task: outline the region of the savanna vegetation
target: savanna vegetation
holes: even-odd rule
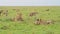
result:
[[[0,34],[60,34],[60,6],[0,6]]]

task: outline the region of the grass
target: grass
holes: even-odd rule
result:
[[[12,7],[6,6],[4,7],[0,7],[0,9],[5,9],[3,10],[8,9],[9,11],[9,13],[7,17],[3,15],[1,17],[0,15],[0,34],[60,34],[60,20],[59,22],[60,18],[59,15],[60,17],[60,6],[33,6],[35,7],[31,6],[27,7],[29,6],[25,7],[21,6],[23,7]],[[13,22],[9,20],[8,19],[15,16],[16,12],[16,11],[11,10],[15,8],[18,9],[20,9],[20,12],[24,14],[23,15],[24,21],[19,21]],[[44,25],[35,25],[34,23],[35,19],[36,19],[39,18],[46,20],[52,19],[56,21],[54,24]],[[30,17],[28,16],[30,12],[33,12],[31,11],[36,11],[40,13],[36,16]],[[3,27],[4,26],[8,26],[8,29],[4,30],[5,29],[1,29],[1,27]],[[46,9],[51,9],[48,11],[46,11]]]

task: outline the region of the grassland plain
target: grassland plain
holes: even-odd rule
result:
[[[0,6],[0,9],[6,10],[7,8],[8,12],[8,16],[3,16],[5,15],[0,16],[0,34],[60,34],[60,6]],[[53,23],[55,24],[43,25],[35,25],[34,22],[37,18],[40,18],[46,20],[52,19],[56,21],[56,22]],[[13,20],[13,22],[9,20],[9,18],[14,17],[16,15],[16,11],[12,10],[13,9],[20,9],[20,11],[19,12],[23,14],[23,17],[24,21],[16,21],[14,22]],[[31,17],[30,18],[29,13],[32,12],[34,11],[40,13],[35,16]],[[6,30],[2,29],[3,26],[8,26],[6,27],[7,29]],[[48,9],[49,9],[49,11],[45,11]]]

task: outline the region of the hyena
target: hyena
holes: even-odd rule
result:
[[[0,17],[1,15],[2,14],[4,10],[0,10]]]
[[[30,16],[34,16],[39,13],[37,12],[32,12],[28,15]]]
[[[24,21],[21,13],[17,13],[17,15],[13,18],[10,20],[15,21]]]
[[[42,25],[49,24],[54,24],[54,21],[52,20],[46,20],[40,19],[36,19],[35,24],[39,25],[37,24],[44,24]]]
[[[8,10],[6,10],[2,13],[6,16],[8,16]]]

